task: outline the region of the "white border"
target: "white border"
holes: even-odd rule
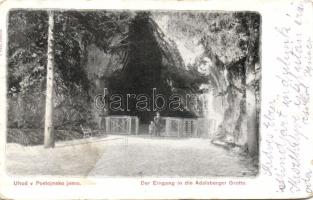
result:
[[[281,43],[277,37],[275,27],[290,23],[286,17],[286,13],[290,13],[291,0],[239,0],[235,1],[219,0],[196,0],[178,1],[170,0],[132,1],[70,0],[65,1],[57,0],[53,0],[42,1],[38,0],[10,1],[6,0],[0,4],[0,29],[2,29],[2,40],[3,50],[0,63],[0,108],[2,112],[0,114],[0,133],[6,132],[6,91],[6,29],[6,19],[8,10],[13,8],[84,9],[125,9],[144,10],[148,9],[173,10],[206,10],[245,11],[255,11],[260,13],[262,17],[262,37],[261,41],[262,45],[262,115],[269,106],[270,99],[281,91],[278,80],[274,73],[279,73],[278,63],[275,57],[281,50]],[[292,198],[307,197],[311,195],[302,190],[296,193],[286,192],[277,192],[277,183],[274,177],[266,176],[261,167],[261,174],[255,178],[231,178],[231,180],[245,180],[246,186],[229,186],[220,187],[206,186],[202,187],[194,186],[168,187],[143,187],[139,185],[142,178],[98,178],[84,178],[50,177],[53,180],[79,180],[85,185],[79,188],[53,187],[35,187],[17,188],[13,186],[12,180],[17,179],[5,175],[4,167],[5,159],[4,153],[5,141],[5,134],[0,134],[0,144],[1,158],[0,195],[6,198],[57,199],[76,199],[93,198],[98,199],[109,198],[126,199],[169,198],[206,198],[237,198],[241,199],[246,198]],[[303,171],[313,168],[312,157],[313,148],[312,141],[312,123],[302,132],[310,139],[301,144],[303,149],[300,162],[304,164]],[[305,24],[303,28],[304,35],[313,37],[313,2],[305,4]],[[261,125],[261,139],[265,137],[272,132],[266,130]],[[27,179],[47,180],[49,177],[24,177],[19,180]],[[171,178],[171,180],[195,180],[198,178]],[[209,178],[206,180],[230,180],[230,178]],[[310,94],[313,95],[313,81],[311,80]],[[265,145],[264,140],[261,140],[261,152]],[[265,155],[261,154],[260,158],[261,162],[265,160]],[[157,180],[159,179],[147,178],[143,180]],[[313,109],[311,105],[310,110],[311,116],[313,113]],[[312,122],[312,115],[309,120]],[[160,180],[166,180],[164,177]]]

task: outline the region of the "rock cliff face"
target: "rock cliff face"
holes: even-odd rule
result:
[[[164,116],[197,117],[202,121],[203,135],[213,139],[225,141],[246,147],[251,154],[257,154],[258,136],[258,122],[260,99],[260,65],[259,52],[260,16],[255,13],[208,12],[164,11],[141,12],[123,11],[95,11],[89,12],[61,11],[56,13],[55,22],[55,71],[54,120],[56,129],[78,128],[79,124],[93,122],[90,126],[96,128],[100,114],[119,114],[138,115],[143,122],[150,121],[155,113],[147,111],[138,113],[132,103],[130,112],[103,113],[95,108],[93,98],[99,94],[103,94],[103,89],[108,88],[109,92],[142,94],[146,93],[151,95],[152,88],[156,88],[158,92],[166,96],[177,94],[182,96],[193,95],[191,101],[183,100],[184,110],[176,112],[166,109],[160,113]],[[8,82],[9,105],[8,128],[43,128],[46,54],[47,22],[47,13],[40,11],[36,12],[30,11],[13,11],[9,23],[9,39],[10,40]]]
[[[197,15],[189,13],[177,13],[173,15],[168,15],[165,13],[155,13],[152,18],[159,26],[162,31],[177,47],[184,62],[183,66],[188,70],[195,69],[207,78],[207,82],[203,83],[195,93],[202,104],[202,112],[198,113],[198,117],[203,117],[208,131],[208,135],[213,139],[219,139],[233,143],[242,146],[246,146],[248,151],[252,154],[256,154],[258,133],[259,91],[260,70],[255,54],[259,54],[257,46],[259,42],[257,36],[259,29],[260,18],[254,13],[248,14],[251,19],[248,23],[240,21],[240,14],[235,19],[235,14],[213,14],[211,18],[207,17],[200,13]],[[247,25],[244,29],[248,31],[245,37],[246,45],[249,44],[246,51],[240,46],[242,41],[239,38],[236,25],[228,22],[231,18],[238,22]],[[236,28],[226,27],[219,29],[225,21]],[[239,23],[238,28],[245,25]]]
[[[187,104],[188,110],[177,115],[181,116],[202,118],[204,134],[213,139],[217,139],[248,147],[249,151],[255,154],[254,150],[257,146],[259,101],[259,90],[260,70],[258,60],[253,58],[252,50],[258,54],[258,49],[242,50],[240,40],[247,41],[252,35],[240,38],[236,32],[241,22],[236,21],[234,14],[208,14],[202,13],[196,14],[180,12],[168,14],[167,12],[153,12],[152,14],[142,13],[137,14],[128,28],[130,30],[127,39],[128,51],[121,56],[103,53],[94,46],[89,47],[88,63],[87,68],[89,78],[94,84],[97,92],[101,92],[104,86],[110,88],[112,92],[117,91],[121,92],[148,93],[155,87],[165,95],[177,93],[181,95],[191,94],[197,97]],[[174,116],[178,113],[163,111],[163,115]],[[151,113],[147,112],[140,117],[149,119]],[[219,30],[218,23],[230,26]],[[238,27],[230,22],[232,20],[236,22]],[[93,56],[98,61],[94,61]]]

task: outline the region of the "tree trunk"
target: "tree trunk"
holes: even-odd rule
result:
[[[53,11],[48,11],[49,18],[48,31],[48,36],[47,63],[47,74],[46,81],[47,79],[46,90],[45,112],[45,122],[44,143],[44,147],[47,148],[53,148],[54,146],[55,140],[54,135],[53,114],[53,72],[54,64],[53,45],[54,41],[53,34],[54,22],[54,18]]]

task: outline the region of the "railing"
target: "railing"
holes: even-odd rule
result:
[[[128,134],[126,135],[134,134],[138,135],[139,125],[139,121],[138,117],[134,116],[106,116],[105,118],[104,116],[105,122],[105,132],[108,134]]]
[[[196,119],[183,118],[169,117],[162,117],[161,124],[161,135],[163,136],[167,136],[186,137],[197,137],[198,135],[198,120]]]
[[[217,131],[217,120],[213,118],[198,118],[198,133],[199,133],[201,137],[212,138],[216,137]]]
[[[178,137],[198,137],[203,136],[204,132],[204,127],[202,127],[204,123],[203,119],[188,118],[168,117],[161,117],[160,126],[161,130],[160,131],[161,136]],[[138,135],[139,129],[139,121],[138,117],[134,116],[117,116],[111,115],[113,116],[105,116],[101,118],[104,119],[104,123],[100,123],[100,129],[104,131],[105,133],[110,134],[122,134],[129,135],[133,134]]]

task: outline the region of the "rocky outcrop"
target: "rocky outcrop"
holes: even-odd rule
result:
[[[184,66],[191,69],[194,68],[207,78],[207,82],[201,85],[196,93],[202,105],[202,111],[197,117],[203,117],[206,128],[203,130],[208,130],[208,136],[215,140],[219,140],[241,146],[246,148],[252,155],[256,155],[258,133],[259,91],[258,87],[260,76],[260,71],[254,70],[257,60],[250,59],[254,54],[258,54],[258,50],[254,48],[247,51],[243,51],[240,46],[240,41],[234,24],[228,22],[232,20],[236,21],[233,14],[223,14],[217,15],[208,21],[206,17],[200,12],[195,19],[194,14],[185,12],[179,12],[174,16],[159,14],[152,15],[157,24],[159,24],[163,32],[175,43],[179,44],[178,48],[184,61],[189,63]],[[250,40],[258,42],[256,39],[257,31],[252,28],[252,22],[248,26],[250,33],[250,38],[246,37],[245,40]],[[251,15],[256,21],[259,20],[258,16]],[[222,30],[219,23],[222,22],[224,27]],[[190,51],[185,51],[187,46]],[[227,24],[232,24],[229,28]]]
[[[129,45],[127,50],[120,55],[105,53],[94,46],[88,47],[90,52],[94,52],[101,61],[95,65],[88,63],[86,70],[90,81],[94,83],[97,93],[104,87],[115,87],[115,91],[132,91],[140,86],[137,75],[141,73],[141,80],[147,91],[156,86],[166,94],[178,93],[184,95],[188,93],[197,96],[188,106],[190,116],[202,118],[204,129],[203,135],[218,140],[245,147],[252,154],[256,154],[257,140],[258,136],[259,90],[260,71],[256,60],[251,60],[251,52],[241,50],[235,34],[235,29],[226,28],[217,33],[217,42],[209,36],[208,31],[216,31],[212,26],[204,27],[205,23],[210,23],[210,21],[189,22],[188,13],[173,15],[155,13],[151,15],[146,13],[137,14],[128,28],[130,30],[129,35],[122,40],[123,44],[116,43],[115,45]],[[223,14],[211,19],[213,24],[217,21],[234,19],[232,14]],[[236,43],[226,48],[225,46],[228,40]],[[145,77],[154,77],[152,81],[146,80]],[[139,45],[144,39],[145,43]]]

